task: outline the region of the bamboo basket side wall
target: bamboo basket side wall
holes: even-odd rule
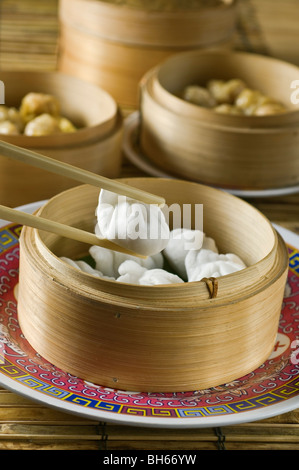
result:
[[[169,207],[177,202],[179,196],[181,207],[185,204],[193,204],[197,200],[203,204],[203,231],[214,239],[222,252],[236,252],[251,268],[236,279],[231,284],[230,277],[219,284],[219,292],[228,297],[236,285],[239,289],[245,281],[249,290],[256,277],[265,275],[272,264],[277,244],[277,235],[265,217],[249,205],[225,193],[190,183],[167,180],[163,180],[163,185],[159,190],[159,194],[167,199]],[[95,212],[99,191],[95,188],[83,185],[67,191],[51,199],[39,212],[45,218],[54,218],[65,224],[72,225],[85,230],[93,231],[95,224]],[[66,266],[57,257],[64,256],[75,258],[86,255],[88,247],[81,244],[70,243],[53,234],[43,232],[39,232],[36,240],[44,258],[64,277]],[[158,300],[163,302],[164,290],[171,289],[169,286],[161,289],[141,286],[136,287],[127,285],[124,294],[128,297],[133,295],[139,298],[146,297],[150,303],[156,296]],[[118,283],[89,278],[91,290],[103,289],[111,295],[118,295]],[[172,296],[175,302],[175,297],[192,295],[201,293],[202,298],[208,298],[206,287],[188,284],[188,292],[180,292],[180,289],[172,288]],[[149,192],[157,192],[155,179],[134,178],[121,180],[140,188],[144,188],[145,181]],[[242,224],[244,209],[247,214],[247,222]],[[68,207],[73,207],[75,212],[69,211]]]
[[[273,188],[298,184],[299,167],[298,148],[299,135],[295,126],[275,127],[268,129],[233,127],[207,122],[193,118],[187,118],[171,111],[158,103],[152,93],[151,80],[141,82],[140,95],[140,104],[141,122],[139,132],[139,141],[141,150],[156,166],[173,175],[195,181],[225,188],[260,189]],[[280,155],[286,155],[283,160]]]
[[[232,35],[235,29],[236,17],[236,0],[229,5],[220,5],[216,7],[202,7],[189,9],[188,5],[178,10],[146,9],[140,3],[140,8],[132,8],[126,5],[115,5],[105,2],[90,0],[61,0],[59,10],[60,21],[72,26],[88,35],[93,35],[111,41],[116,41],[126,44],[167,47],[171,48],[182,47],[187,48],[221,42],[225,40]]]
[[[238,378],[254,369],[267,359],[274,345],[288,268],[287,247],[267,219],[252,206],[227,193],[193,183],[159,178],[136,178],[122,181],[166,197],[167,204],[203,202],[207,234],[213,230],[219,245],[224,237],[223,246],[235,248],[254,264],[239,272],[218,279],[219,288],[216,298],[210,298],[204,282],[187,283],[169,286],[136,286],[99,279],[68,266],[58,256],[78,256],[84,252],[83,244],[74,243],[51,234],[24,227],[20,238],[20,264],[18,316],[23,333],[31,345],[46,359],[65,371],[98,384],[126,390],[147,391],[187,391],[210,387]],[[82,185],[57,195],[40,208],[38,214],[85,229],[91,229],[95,222],[95,209],[99,190],[88,185]]]
[[[117,387],[128,390],[169,391],[195,390],[212,386],[236,379],[257,367],[269,357],[275,341],[286,274],[279,277],[267,287],[267,293],[262,289],[248,297],[221,307],[221,314],[211,302],[209,309],[194,308],[190,310],[184,308],[155,310],[155,306],[147,310],[136,309],[136,305],[117,305],[95,300],[74,290],[70,297],[67,287],[53,278],[54,272],[40,272],[31,258],[28,263],[23,261],[23,283],[20,289],[19,315],[21,328],[28,340],[44,357],[64,370],[98,384]],[[31,300],[41,297],[43,301],[40,306]]]
[[[178,13],[160,12],[150,12],[108,4],[100,1],[72,0],[62,0],[59,5],[60,32],[58,62],[58,69],[62,71],[99,85],[108,91],[122,107],[134,108],[138,107],[138,83],[146,71],[175,53],[192,49],[207,47],[231,48],[233,43],[233,36],[235,28],[235,4],[229,7],[197,12],[182,11]]]

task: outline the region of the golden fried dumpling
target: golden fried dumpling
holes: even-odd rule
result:
[[[254,115],[257,108],[264,105],[270,104],[277,103],[274,99],[265,95],[259,91],[246,88],[240,94],[237,98],[235,102],[236,106],[243,110],[246,115]]]
[[[286,112],[286,108],[281,104],[272,102],[274,103],[265,103],[259,106],[255,109],[253,114],[256,116],[264,116],[268,115],[281,114]]]
[[[21,103],[20,112],[22,117],[26,123],[38,116],[42,114],[46,114],[54,116],[58,116],[60,113],[60,105],[58,100],[53,96],[49,94],[41,93],[31,92],[24,96]]]
[[[244,114],[243,113],[242,110],[231,104],[223,104],[216,106],[213,110],[218,113],[221,114],[240,115]]]
[[[24,134],[28,136],[36,136],[51,135],[57,133],[61,133],[61,132],[57,118],[54,117],[49,114],[45,113],[38,116],[27,123],[24,130]]]
[[[8,109],[9,109],[8,107],[4,105],[0,105],[0,121],[4,121],[9,120],[8,115]]]
[[[232,79],[227,81],[223,80],[210,80],[207,84],[207,88],[218,104],[233,104],[238,95],[242,92],[246,86],[242,80],[238,79]]]
[[[77,130],[76,128],[70,120],[62,116],[57,118],[58,124],[61,131],[61,132],[66,133],[71,133],[76,131]]]
[[[8,107],[4,105],[0,105],[0,122],[7,121],[13,123],[19,132],[22,132],[24,128],[24,124],[19,112],[16,108],[12,107]],[[10,126],[7,125],[9,124],[5,124],[4,128],[9,128],[9,126],[12,130],[14,128]]]
[[[10,121],[9,120],[5,120],[0,122],[0,134],[11,135],[18,135],[19,133],[19,131],[16,125]]]
[[[195,85],[190,85],[183,90],[183,99],[197,105],[205,107],[210,108],[216,105],[216,102],[214,98],[209,91],[205,88]]]
[[[15,124],[21,134],[23,132],[25,125],[25,124],[18,109],[14,107],[10,107],[9,109],[8,107],[8,120]]]

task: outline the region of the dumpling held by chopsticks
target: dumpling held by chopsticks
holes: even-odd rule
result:
[[[99,196],[98,206],[96,210],[97,224],[95,228],[95,232],[98,237],[107,239],[121,246],[141,255],[147,256],[156,254],[162,251],[168,243],[170,231],[164,215],[162,211],[158,205],[152,204],[145,204],[130,198],[102,189]]]

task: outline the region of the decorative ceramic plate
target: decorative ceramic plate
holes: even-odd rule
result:
[[[275,347],[269,359],[260,367],[251,373],[232,382],[206,390],[198,390],[182,393],[140,393],[107,388],[98,384],[88,383],[59,369],[45,360],[31,347],[24,337],[18,323],[17,311],[18,289],[19,249],[18,239],[21,229],[20,225],[0,221],[0,385],[26,397],[57,409],[91,419],[128,425],[171,428],[213,427],[259,420],[286,412],[299,407],[299,236],[276,226],[288,244],[290,257],[288,278]],[[37,203],[20,208],[27,212],[32,212],[43,203]]]
[[[138,111],[135,111],[126,118],[125,123],[123,146],[124,153],[130,162],[147,174],[158,177],[167,178],[174,178],[175,176],[170,174],[155,166],[153,162],[139,150],[137,143],[137,139],[140,116]],[[273,188],[256,190],[252,189],[245,190],[237,188],[223,187],[217,189],[222,189],[236,196],[245,198],[266,197],[283,196],[298,193],[299,191],[299,184],[297,185],[278,188]]]

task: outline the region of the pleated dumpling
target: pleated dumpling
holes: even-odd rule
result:
[[[98,246],[93,246],[89,248],[89,253],[95,261],[97,270],[101,271],[104,275],[109,276],[116,278],[120,272],[118,270],[120,265],[127,260],[131,260],[148,269],[158,268],[162,268],[164,262],[162,253],[158,253],[155,255],[149,256],[145,259],[137,257],[114,251]]]
[[[230,253],[224,254],[220,254],[208,249],[202,249],[198,251],[189,251],[186,257],[185,262],[188,282],[199,281],[204,278],[215,277],[217,278],[240,270],[246,268],[246,266],[242,260],[237,255]]]
[[[82,260],[76,260],[76,261],[66,257],[61,257],[60,259],[71,266],[72,266],[82,271],[95,276],[101,278],[112,280],[116,280],[112,277],[106,276],[100,271],[96,269],[95,269],[86,262]]]
[[[162,210],[156,204],[144,204],[129,198],[114,193],[106,190],[101,190],[99,197],[98,206],[96,211],[97,223],[95,230],[96,235],[100,238],[104,238],[114,242],[119,245],[139,254],[147,256],[156,254],[162,251],[167,244],[169,237],[169,228]]]
[[[163,269],[156,268],[154,269],[148,269],[135,262],[131,260],[127,260],[119,266],[119,273],[120,275],[117,279],[118,282],[141,285],[155,285],[172,284],[183,283],[184,281],[178,276]]]
[[[187,275],[185,263],[186,256],[190,250],[198,251],[202,248],[210,249],[218,253],[218,250],[214,240],[206,236],[202,231],[183,228],[178,228],[171,231],[169,241],[163,252],[163,254],[171,267],[181,278],[187,280]]]

